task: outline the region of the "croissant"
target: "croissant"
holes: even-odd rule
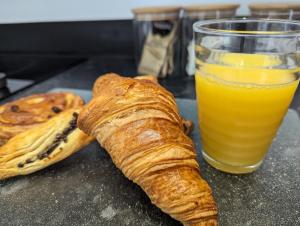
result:
[[[78,126],[86,133],[95,137],[101,145],[107,150],[116,166],[121,169],[125,176],[140,186],[146,193],[154,204],[174,218],[189,226],[217,225],[217,209],[209,186],[206,181],[201,178],[194,145],[191,139],[185,135],[183,121],[180,116],[173,95],[162,87],[155,81],[141,78],[135,79],[122,77],[115,74],[108,74],[98,78],[93,90],[95,96],[83,109],[79,115]]]
[[[68,109],[76,107],[83,106],[83,100],[78,96],[74,94],[70,93],[49,93],[45,94],[37,94],[26,97],[0,106],[0,146],[6,143],[9,139],[22,132],[34,127],[38,126],[43,123],[47,121],[54,116]]]
[[[99,77],[94,84],[93,89],[93,97],[97,96],[103,92],[109,92],[108,90],[112,88],[112,86],[117,85],[118,85],[117,80],[121,83],[125,80],[117,74],[113,73],[108,73],[104,75]],[[141,76],[136,76],[135,79],[143,80],[149,82],[155,83],[155,84],[159,85],[157,77],[152,75],[145,75]],[[182,120],[184,128],[184,133],[188,134],[192,131],[194,126],[192,121],[182,118]]]
[[[77,120],[80,108],[73,109],[70,109],[49,120],[45,123],[39,126],[30,129],[17,135],[9,140],[6,144],[0,147],[0,180],[19,175],[24,175],[32,173],[51,165],[66,158],[91,142],[93,138],[87,135],[77,128]]]

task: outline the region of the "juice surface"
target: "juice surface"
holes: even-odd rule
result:
[[[264,67],[267,65],[273,66],[280,63],[276,57],[274,59],[264,55],[236,54],[228,54],[223,56],[218,60],[223,64],[202,64],[200,68],[196,72],[196,87],[198,106],[198,110],[200,129],[203,148],[204,152],[211,158],[224,165],[237,166],[249,166],[254,165],[262,161],[288,108],[298,84],[298,80],[295,76],[293,71],[280,69],[271,69]],[[222,170],[221,166],[217,167]]]

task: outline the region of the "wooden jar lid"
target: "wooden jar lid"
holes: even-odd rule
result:
[[[300,10],[300,3],[289,3],[291,4],[287,4],[289,5],[289,9],[294,10]]]
[[[178,13],[180,11],[181,7],[177,6],[158,6],[156,7],[146,7],[136,8],[132,9],[132,11],[135,15],[140,14],[154,14],[171,13]]]
[[[147,21],[156,20],[176,19],[179,17],[179,13],[181,9],[181,7],[177,6],[158,6],[156,7],[148,7],[136,8],[132,9],[132,11],[134,14],[136,19],[139,20],[149,20]]]
[[[203,5],[192,5],[184,6],[183,8],[187,13],[191,13],[205,11],[220,11],[231,10],[235,10],[241,6],[238,4],[205,4]]]
[[[267,11],[271,10],[280,11],[286,11],[290,9],[289,6],[289,4],[285,3],[254,3],[249,5],[249,9],[255,11]]]

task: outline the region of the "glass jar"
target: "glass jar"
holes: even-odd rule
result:
[[[279,4],[269,3],[258,3],[256,4],[251,4],[250,3],[249,8],[251,12],[251,16],[257,18],[282,19],[297,20],[300,20],[300,4],[292,3],[283,3]]]
[[[232,18],[236,15],[236,11],[239,7],[239,4],[213,4],[209,5],[195,5],[187,6],[183,7],[182,31],[182,42],[181,46],[182,50],[181,59],[182,64],[181,73],[184,75],[194,76],[195,72],[195,60],[193,40],[193,29],[192,25],[197,21],[201,20],[220,19]]]
[[[180,11],[180,7],[173,6],[175,7],[155,7],[139,8],[133,9],[134,17],[133,26],[134,24],[135,55],[137,66],[137,70],[139,74],[151,74],[160,77],[165,77],[168,75],[178,75],[180,71],[180,42],[179,38],[180,18],[179,19]]]

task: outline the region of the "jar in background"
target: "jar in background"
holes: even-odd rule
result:
[[[137,64],[137,69],[139,74],[151,74],[160,77],[165,77],[168,75],[178,75],[180,71],[180,42],[179,38],[180,20],[180,7],[155,7],[137,8],[132,10],[134,14],[134,20],[135,56]]]
[[[249,8],[251,12],[251,16],[257,18],[279,19],[300,20],[300,4],[292,3],[279,3],[275,4],[270,2],[271,3],[263,3],[251,4],[250,3]]]
[[[182,50],[181,59],[182,64],[181,73],[184,75],[194,76],[195,72],[195,59],[193,39],[193,29],[192,25],[197,21],[201,20],[220,19],[229,19],[235,17],[236,11],[240,5],[238,4],[213,4],[209,5],[195,5],[187,6],[183,7],[182,31],[182,42],[181,46]]]

